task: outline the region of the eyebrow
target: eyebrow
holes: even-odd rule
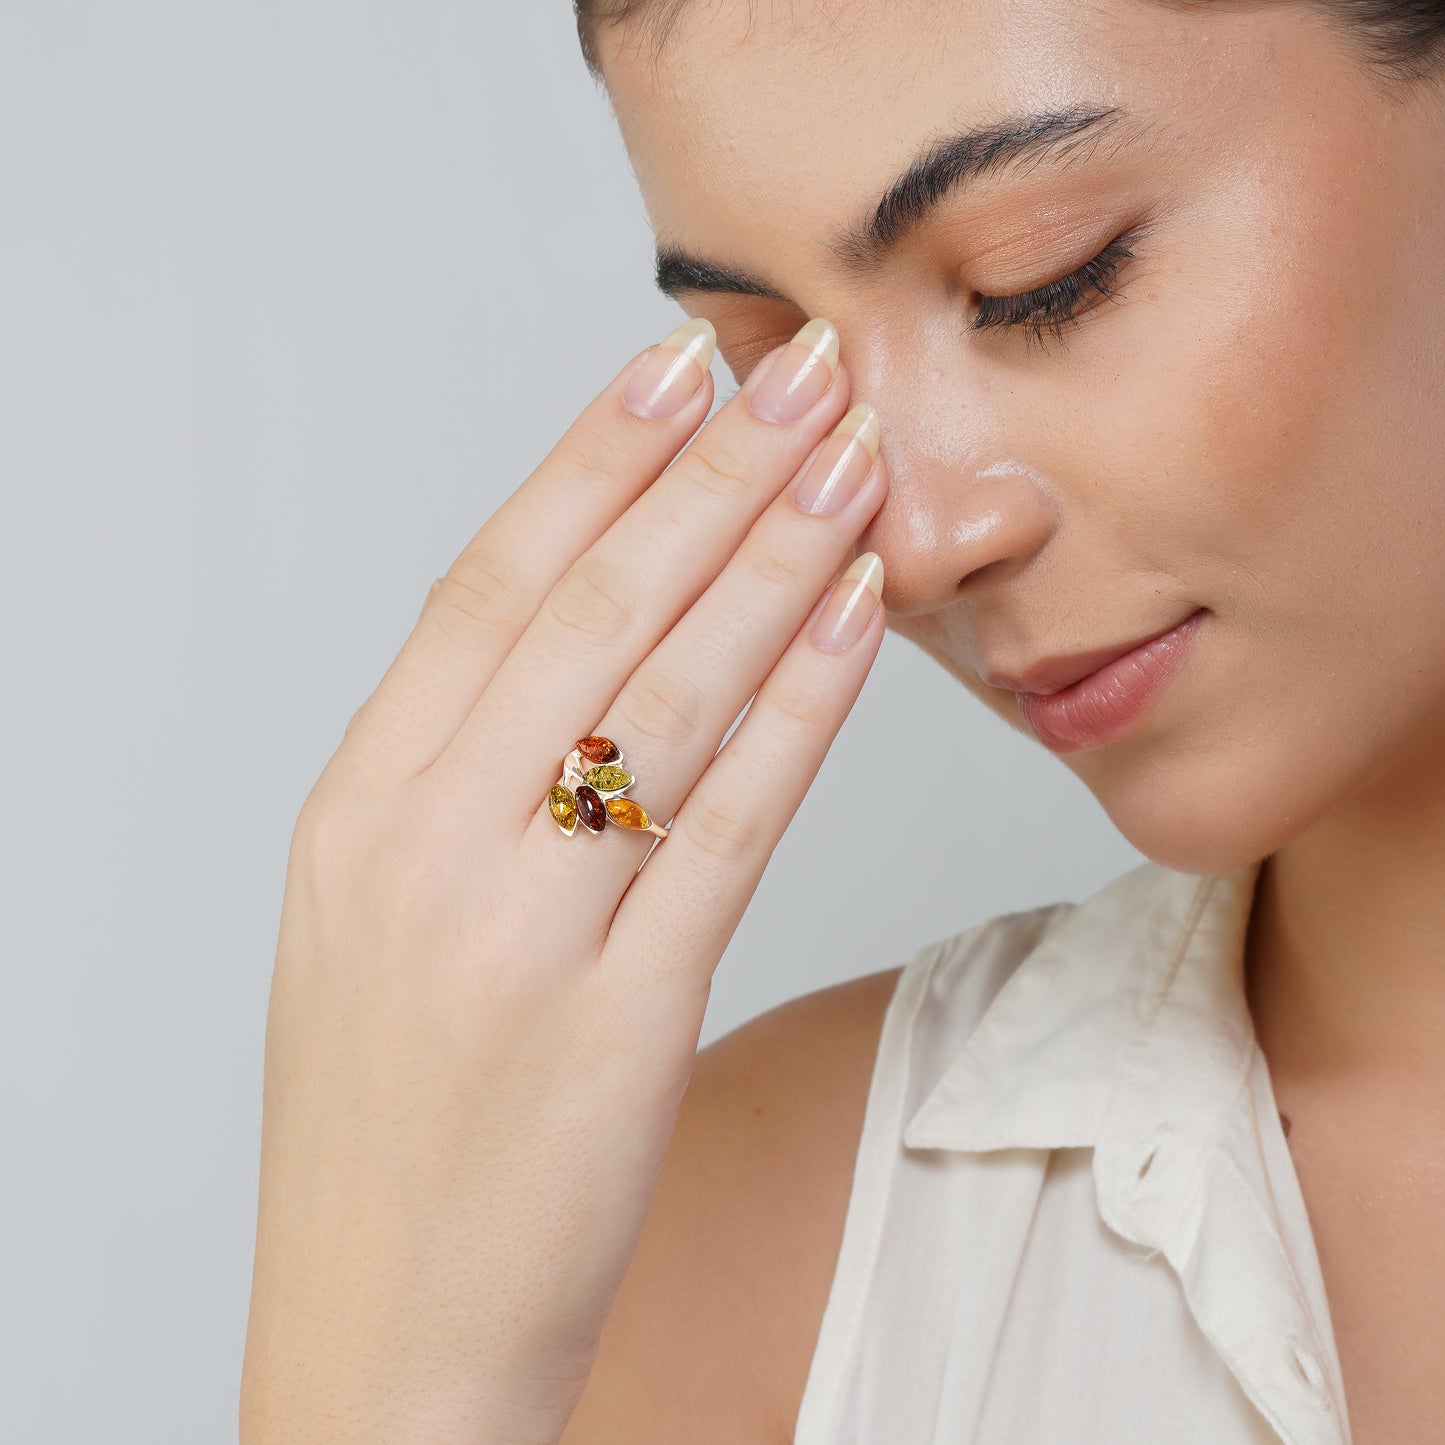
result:
[[[917,230],[944,201],[980,179],[1021,168],[1027,162],[1063,165],[1076,158],[1082,143],[1096,141],[1112,130],[1122,127],[1121,141],[1140,134],[1136,116],[1121,107],[1073,107],[1012,117],[958,131],[928,145],[888,187],[869,215],[839,232],[827,247],[849,273],[862,274],[877,268],[909,234]],[[655,285],[665,295],[675,298],[682,292],[720,292],[789,300],[780,290],[748,271],[726,267],[672,245],[661,245],[655,257]]]

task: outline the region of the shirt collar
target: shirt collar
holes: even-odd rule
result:
[[[1101,1214],[1119,1233],[1153,1244],[1177,1215],[1186,1188],[1247,1077],[1255,1037],[1244,989],[1243,946],[1260,863],[1223,873],[1189,875],[1150,860],[1109,882],[1091,897],[1061,912],[1032,951],[1013,972],[903,1130],[905,1146],[969,1151],[1093,1146]]]
[[[905,1125],[905,1146],[965,1151],[1093,1145],[1092,1171],[1099,1216],[1116,1235],[1165,1258],[1178,1274],[1194,1317],[1281,1439],[1293,1445],[1347,1445],[1349,1434],[1338,1362],[1316,1256],[1305,1246],[1320,1304],[1313,1307],[1296,1274],[1262,1166],[1262,1141],[1249,1087],[1257,1046],[1244,986],[1244,946],[1260,863],[1220,874],[1190,875],[1147,861],[1079,904],[1064,907],[998,992],[973,1032]],[[1326,1377],[1315,1383],[1292,1351],[1303,1345]],[[1300,1202],[1299,1230],[1309,1231]]]

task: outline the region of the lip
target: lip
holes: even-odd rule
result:
[[[1171,628],[1122,650],[1114,649],[1094,654],[1076,654],[1070,659],[1045,659],[1020,676],[1033,681],[1048,674],[1056,684],[1060,676],[1068,678],[1070,663],[1076,678],[1048,693],[1015,689],[1020,713],[1037,738],[1054,752],[1072,752],[1115,740],[1141,717],[1185,659],[1206,609],[1200,608]],[[1093,670],[1079,675],[1080,669],[1101,655],[1103,663],[1093,662]]]
[[[1116,660],[1167,634],[1181,624],[1177,623],[1170,627],[1122,644],[1083,652],[1046,657],[1035,662],[1020,672],[992,671],[981,678],[987,685],[1020,693],[1050,695],[1064,690]]]

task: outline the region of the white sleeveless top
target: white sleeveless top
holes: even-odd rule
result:
[[[883,1023],[835,1271],[795,1428],[795,1445],[1330,1445],[1350,1442],[1336,1350],[1314,1239],[1244,995],[1243,945],[1259,864],[1221,875],[1184,874],[1148,860],[1080,903],[1055,903],[999,917],[921,950],[901,971]]]

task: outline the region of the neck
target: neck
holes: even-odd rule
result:
[[[1376,781],[1267,859],[1257,880],[1245,951],[1245,977],[1256,1034],[1275,1078],[1297,1083],[1424,1086],[1437,1098],[1445,1087],[1445,747],[1436,742],[1418,758],[1398,762],[1387,777]]]

